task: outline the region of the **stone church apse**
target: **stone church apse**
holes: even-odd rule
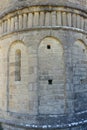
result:
[[[3,130],[55,130],[87,130],[87,80],[87,10],[87,0],[77,0],[79,1],[71,0],[65,0],[67,1],[59,0],[46,0],[37,0],[33,1],[29,0],[3,0],[3,2],[0,2],[0,89],[0,123]]]

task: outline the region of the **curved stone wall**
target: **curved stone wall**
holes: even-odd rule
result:
[[[51,128],[52,129],[78,130],[84,130],[87,128],[85,125],[87,122],[86,118],[87,110],[87,104],[86,100],[87,96],[86,92],[87,90],[87,76],[86,72],[87,68],[86,66],[87,62],[87,16],[86,11],[78,9],[77,10],[76,6],[72,8],[60,6],[47,6],[45,2],[43,6],[38,6],[38,4],[43,4],[42,1],[38,1],[42,3],[37,2],[37,6],[28,7],[19,9],[18,7],[12,12],[2,15],[0,21],[0,62],[1,60],[0,69],[1,90],[0,99],[0,120],[4,129],[15,129],[21,128],[18,130],[34,129],[38,128],[43,129]],[[86,1],[78,1],[78,5],[81,4],[81,5],[86,4]],[[34,2],[30,2],[30,6],[34,4]],[[76,1],[72,1],[73,4]],[[11,125],[11,127],[5,125]],[[77,128],[71,128],[75,126]],[[3,75],[1,74],[3,70]],[[21,1],[18,2],[21,4]]]
[[[33,0],[35,1],[29,0],[14,0],[16,1],[12,0],[4,0],[0,2],[0,11],[3,11],[1,12],[0,13],[0,15],[5,13],[5,15],[8,11],[17,10],[19,9],[27,6],[27,7],[31,6],[40,5],[51,5],[64,6],[73,7],[85,10],[86,12],[87,4],[87,0],[77,0],[79,1],[71,0],[67,0],[65,1],[61,0],[57,0],[51,1],[53,0],[42,0],[44,1],[40,0]]]

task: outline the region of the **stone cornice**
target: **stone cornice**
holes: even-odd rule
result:
[[[63,28],[76,31],[85,32],[87,31],[87,14],[84,13],[78,10],[73,10],[69,8],[57,7],[51,8],[53,7],[44,6],[46,7],[39,7],[25,8],[9,14],[4,17],[0,20],[0,36],[1,36],[12,33],[12,32],[16,32],[20,31],[25,30],[25,31],[31,29],[29,30],[33,29],[38,28],[36,29],[49,28]]]
[[[50,27],[52,26],[44,27],[45,26],[41,27],[30,28],[19,30],[13,31],[9,33],[5,33],[0,36],[0,39],[4,39],[5,37],[12,36],[14,34],[19,34],[24,32],[28,32],[29,30],[29,32],[33,31],[37,31],[38,29],[38,31],[43,30],[62,30],[66,31],[64,30],[69,31],[73,31],[79,33],[81,33],[87,35],[87,31],[85,31],[81,29],[71,27],[63,26],[65,27],[61,26],[56,26]]]

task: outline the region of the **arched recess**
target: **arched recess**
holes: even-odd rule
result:
[[[56,39],[52,37],[45,37],[40,44],[38,51],[38,63],[39,69],[38,67],[39,74],[38,72],[39,78],[39,89],[38,91],[39,95],[38,99],[39,103],[39,113],[42,114],[63,114],[65,113],[66,105],[65,101],[66,99],[66,94],[65,75],[64,55],[64,53],[63,48],[60,42]]]
[[[73,69],[73,78],[74,94],[75,94],[74,97],[74,106],[75,112],[79,112],[82,111],[87,110],[87,48],[83,41],[79,40],[77,40],[74,44],[73,46],[72,53]]]
[[[5,101],[6,97],[5,93],[6,95],[5,91],[5,87],[4,80],[5,76],[4,69],[4,64],[5,66],[4,61],[3,50],[0,46],[0,109],[3,110],[5,106]]]
[[[28,102],[29,97],[27,85],[28,83],[28,60],[27,49],[25,45],[21,42],[19,41],[17,41],[13,43],[10,48],[9,53],[9,97],[8,95],[9,101],[9,109],[8,107],[9,111],[15,112],[19,112],[22,113],[30,111],[29,110],[29,100]]]

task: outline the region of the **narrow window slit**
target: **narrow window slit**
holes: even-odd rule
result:
[[[51,46],[49,45],[47,45],[47,49],[51,49]]]
[[[85,52],[85,49],[83,49],[83,52]]]
[[[15,55],[15,81],[21,81],[21,50],[17,49],[19,50],[16,50]]]
[[[51,78],[49,81],[48,79],[48,84],[51,85],[52,85],[53,80]]]

